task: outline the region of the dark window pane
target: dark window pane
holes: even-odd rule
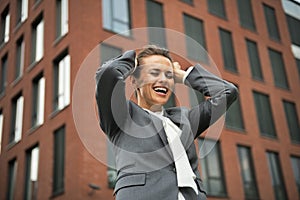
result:
[[[287,120],[289,131],[290,137],[292,141],[292,142],[299,143],[300,143],[300,134],[299,119],[297,113],[296,107],[294,103],[290,102],[284,100],[283,102],[285,113],[285,115]]]
[[[17,161],[18,160],[14,159],[10,161],[9,160],[8,167],[8,181],[7,194],[6,199],[8,200],[12,200],[14,199],[14,195],[16,183],[17,173]]]
[[[0,94],[4,93],[5,91],[5,90],[7,83],[7,73],[8,61],[8,57],[7,55],[3,57],[1,61],[1,72],[0,70],[1,74],[0,87]]]
[[[238,152],[240,164],[241,171],[241,175],[243,180],[243,184],[244,192],[246,199],[247,200],[259,199],[259,197],[256,180],[255,176],[255,172],[254,168],[253,161],[250,148],[241,146],[238,146]]]
[[[286,15],[288,27],[292,43],[296,45],[300,46],[300,27],[299,29],[300,25],[300,20],[293,17],[289,15]]]
[[[226,114],[226,125],[228,128],[240,130],[244,130],[244,123],[241,109],[240,100],[239,98],[231,105]]]
[[[114,47],[109,45],[103,44],[101,44],[100,49],[101,53],[100,57],[101,55],[101,64],[102,64],[110,59],[118,56],[122,54],[122,49],[120,48]]]
[[[281,168],[278,154],[274,152],[267,152],[267,157],[269,166],[269,170],[272,181],[272,183],[274,194],[276,200],[287,200],[287,196],[285,186],[283,179],[282,172]]]
[[[261,135],[264,136],[275,138],[277,137],[276,134],[271,107],[269,99],[269,96],[266,95],[258,92],[253,92],[255,105],[256,109],[257,118],[259,125]]]
[[[65,157],[65,127],[63,126],[54,132],[54,163],[53,170],[53,186],[52,191],[54,195],[57,194],[62,193],[64,190],[64,181]]]
[[[149,41],[151,44],[155,44],[161,47],[167,47],[165,32],[163,28],[165,27],[164,23],[163,6],[162,4],[151,0],[147,0],[146,4],[147,8],[147,21],[148,27],[158,27],[156,28],[149,28],[148,31],[149,29],[148,35],[149,33]]]
[[[206,51],[206,45],[204,32],[203,23],[202,21],[186,14],[183,15],[184,21],[185,32],[188,37],[186,37],[186,43],[187,53],[188,57],[194,60],[199,61],[204,61],[202,62],[208,63],[208,59]],[[202,48],[198,45],[201,44]]]
[[[226,13],[225,9],[224,0],[207,0],[208,8],[209,12],[217,16],[222,18],[226,18]]]
[[[219,30],[220,34],[221,43],[223,59],[225,69],[235,72],[237,72],[236,62],[234,50],[233,45],[232,37],[230,32],[220,28]]]
[[[257,47],[257,44],[253,41],[246,39],[248,54],[249,62],[250,64],[252,77],[257,80],[263,80],[263,76],[261,66],[259,55]]]
[[[253,15],[252,7],[251,2],[251,0],[237,0],[238,10],[239,16],[239,20],[242,27],[255,31],[256,30],[255,23]]]
[[[295,181],[297,186],[298,192],[298,197],[300,197],[300,169],[299,171],[300,167],[300,157],[292,156],[291,159],[292,167],[294,175]]]
[[[294,59],[296,60],[296,63],[298,71],[299,78],[300,80],[300,59],[296,59],[298,58]]]
[[[285,89],[288,89],[289,87],[289,86],[286,74],[284,63],[282,56],[282,55],[280,52],[273,50],[269,48],[268,50],[269,52],[269,57],[272,68],[274,83],[275,81],[275,86]]]
[[[179,0],[188,4],[192,4],[191,5],[193,4],[193,0]]]
[[[217,196],[222,197],[226,196],[226,184],[225,184],[223,168],[222,163],[222,159],[221,155],[220,146],[218,142],[211,140],[203,139],[199,139],[200,159],[201,166],[202,172],[203,183],[207,193],[207,195]]]
[[[277,23],[276,14],[274,8],[273,8],[269,6],[264,4],[264,6],[263,4],[265,18],[269,35],[270,38],[275,40],[280,41],[280,36],[278,27]]]

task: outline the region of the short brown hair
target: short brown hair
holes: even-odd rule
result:
[[[167,58],[172,62],[173,62],[172,57],[170,55],[169,50],[155,45],[147,45],[138,53],[137,58],[137,67],[133,74],[132,75],[137,78],[139,78],[140,74],[140,70],[142,70],[138,66],[142,64],[142,59],[146,57],[148,57],[154,55],[159,55],[163,56]]]

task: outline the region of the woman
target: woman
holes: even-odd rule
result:
[[[166,200],[184,199],[189,200],[204,200],[206,197],[197,167],[198,161],[194,140],[213,123],[222,116],[238,95],[237,88],[232,84],[223,80],[207,71],[198,64],[184,72],[178,62],[173,62],[168,50],[152,45],[148,45],[136,56],[135,51],[127,51],[122,55],[103,64],[96,73],[96,95],[101,127],[113,144],[116,158],[117,178],[114,192],[117,200],[130,200],[134,199],[149,200],[155,199]],[[169,99],[176,83],[185,85],[199,91],[208,98],[203,103],[190,109],[178,107],[164,109],[163,106]],[[136,92],[137,104],[125,98],[125,80],[129,77]]]

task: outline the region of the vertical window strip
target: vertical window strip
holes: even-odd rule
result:
[[[276,200],[287,200],[287,195],[285,186],[284,182],[281,168],[278,154],[274,152],[267,152],[267,156],[269,168],[269,170],[271,177],[274,194]]]
[[[297,186],[298,192],[299,197],[300,195],[300,169],[299,171],[300,167],[300,157],[292,156],[291,155],[291,160],[293,172],[294,173],[295,181]]]
[[[54,163],[53,170],[53,186],[52,190],[54,196],[55,195],[62,193],[64,190],[64,178],[65,158],[65,126],[63,126],[55,131],[54,134],[54,160],[53,165]]]
[[[21,0],[21,22],[23,22],[27,19],[28,15],[28,0]]]
[[[224,0],[207,0],[208,8],[209,12],[215,15],[224,19],[226,19],[226,12],[225,7]]]
[[[15,119],[16,117],[15,124],[15,129],[14,129],[15,131],[14,136],[15,134],[14,141],[15,142],[17,142],[21,140],[22,134],[23,117],[23,110],[24,102],[24,98],[25,97],[21,96],[16,100],[16,114]]]
[[[24,66],[25,50],[25,43],[22,37],[17,43],[17,52],[16,57],[17,55],[16,62],[16,66],[15,79],[20,78],[23,74]]]
[[[4,31],[5,29],[4,34],[4,43],[7,43],[9,40],[10,26],[10,14],[8,13],[5,17],[5,22]]]
[[[14,195],[16,183],[17,173],[17,161],[18,160],[14,159],[10,161],[9,160],[8,169],[8,181],[7,194],[6,199],[9,200],[13,200],[15,195]]]
[[[258,80],[263,81],[264,78],[263,77],[260,60],[257,46],[256,42],[246,39],[246,43],[247,47],[248,55],[249,62],[251,69],[252,78]]]
[[[267,26],[269,37],[274,40],[279,41],[280,41],[280,36],[277,22],[276,15],[274,8],[271,7],[265,4],[263,4],[265,19]]]
[[[221,28],[219,28],[220,37],[221,41],[221,44],[223,59],[225,69],[235,72],[237,72],[237,69],[235,55],[234,49],[231,32],[228,31]]]
[[[240,24],[241,26],[250,30],[255,31],[256,29],[255,23],[253,15],[252,7],[251,2],[251,0],[237,0],[238,10]]]
[[[37,146],[27,151],[26,158],[26,169],[25,188],[25,195],[24,199],[26,200],[37,199],[38,179],[38,175],[39,155],[39,147]]]
[[[65,106],[69,105],[70,101],[70,57],[71,56],[67,55],[59,62],[58,67],[58,109],[60,110],[64,108]]]
[[[283,105],[285,112],[285,114],[289,130],[289,134],[292,142],[295,143],[300,143],[300,130],[298,114],[297,115],[296,105],[292,102],[287,101],[283,100]]]
[[[0,82],[1,80],[0,85],[0,94],[3,94],[5,91],[7,83],[7,75],[8,59],[8,55],[6,54],[1,60],[1,75],[0,79],[1,78]]]
[[[65,35],[68,31],[68,0],[61,0],[61,5],[62,3],[61,8],[61,35]]]
[[[251,149],[248,147],[242,146],[238,146],[238,152],[240,164],[241,172],[241,174],[243,181],[244,192],[246,200],[255,199],[259,199],[259,195],[256,181],[254,168],[253,161],[251,153]]]
[[[43,56],[44,52],[44,22],[45,21],[41,20],[36,27],[36,41],[35,46],[36,44],[35,49],[36,49],[35,56],[35,62],[39,61]]]
[[[1,109],[0,112],[0,153],[1,155],[2,145],[2,139],[3,133],[4,119],[3,111]]]
[[[37,105],[37,125],[39,125],[43,124],[44,120],[44,115],[45,99],[45,79],[43,76],[38,82],[38,93],[37,100],[38,98]]]
[[[244,121],[243,119],[241,106],[240,102],[240,98],[239,98],[231,105],[226,114],[225,123],[226,121],[226,126],[231,129],[239,130],[243,131],[244,129]]]

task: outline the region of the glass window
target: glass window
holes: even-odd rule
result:
[[[27,200],[37,199],[38,181],[38,175],[39,155],[39,147],[37,146],[31,149],[26,152],[26,167],[25,184],[25,188],[24,199]]]
[[[258,80],[263,81],[264,78],[263,77],[260,60],[257,46],[256,42],[252,41],[248,39],[246,39],[246,43],[248,52],[248,57],[251,69],[252,78]]]
[[[9,160],[8,167],[8,181],[7,194],[6,198],[7,200],[11,200],[15,199],[14,196],[16,184],[17,172],[17,161],[18,160],[14,159],[10,161]]]
[[[53,195],[56,195],[62,193],[64,190],[64,180],[65,156],[65,128],[63,125],[61,128],[57,129],[54,133],[54,160],[53,165],[54,163],[53,170],[53,186],[52,191]]]
[[[56,37],[58,38],[64,35],[68,32],[68,0],[57,0],[56,3]]]
[[[259,199],[259,197],[256,179],[255,177],[255,173],[252,156],[251,151],[252,150],[248,147],[242,146],[238,146],[238,152],[242,179],[243,179],[243,186],[244,190],[245,198],[247,200]]]
[[[55,111],[57,110],[61,110],[70,104],[70,81],[71,59],[69,55],[64,53],[62,58],[61,56],[56,62],[55,60],[54,73],[54,102],[53,106]]]
[[[289,87],[289,86],[286,74],[285,67],[281,52],[268,48],[270,62],[272,67],[273,77],[276,88],[277,87],[284,89],[288,89]]]
[[[15,143],[21,140],[22,134],[23,116],[24,97],[21,94],[17,96],[12,100],[12,113],[11,124],[10,143]]]
[[[37,21],[33,24],[32,33],[32,63],[38,62],[43,56],[44,52],[44,22],[42,18],[43,17],[39,17]]]
[[[298,58],[294,59],[296,60],[296,63],[298,71],[299,78],[300,80],[300,59],[296,59]]]
[[[208,64],[208,60],[206,50],[205,52],[206,46],[203,23],[202,21],[189,15],[185,14],[183,15],[184,21],[185,32],[188,37],[186,37],[186,43],[187,53],[188,57],[194,60],[198,61],[202,61]],[[204,49],[198,48],[200,44]]]
[[[256,110],[257,118],[257,122],[258,120],[261,135],[264,136],[275,138],[277,137],[274,123],[272,111],[270,103],[269,96],[261,93],[257,92],[254,91],[253,93]]]
[[[9,7],[7,7],[3,12],[1,15],[1,35],[0,42],[1,44],[6,43],[9,41],[10,25],[10,20]]]
[[[208,8],[208,9],[210,13],[222,18],[226,19],[226,11],[225,9],[224,0],[207,0]]]
[[[118,56],[122,54],[122,49],[117,47],[112,46],[105,44],[102,43],[100,47],[101,53],[101,62],[102,64],[110,59],[111,59]]]
[[[298,191],[298,195],[300,198],[300,169],[299,171],[300,167],[300,157],[292,156],[291,157],[292,168],[293,170],[294,176]]]
[[[229,108],[226,113],[225,124],[226,122],[226,127],[231,128],[229,129],[244,130],[244,122],[243,118],[242,113],[240,102],[240,98],[237,98],[237,99]]]
[[[299,119],[297,114],[296,105],[292,102],[288,102],[290,101],[283,100],[283,104],[285,112],[285,114],[289,130],[290,137],[292,142],[296,143],[300,143],[300,134]]]
[[[286,15],[287,22],[290,35],[291,40],[293,44],[300,46],[300,36],[299,38],[300,32],[300,28],[299,30],[300,24],[300,20],[289,15]]]
[[[253,15],[252,7],[251,2],[251,0],[237,0],[238,10],[240,25],[245,28],[255,31],[256,30],[255,23]]]
[[[235,72],[237,72],[236,60],[235,55],[232,38],[231,32],[228,31],[221,28],[219,28],[219,29],[221,44],[223,59],[225,69]]]
[[[7,84],[7,76],[8,60],[8,55],[6,54],[1,60],[1,70],[0,68],[1,72],[0,70],[1,74],[0,87],[0,94],[2,95],[5,91]]]
[[[199,139],[200,160],[202,172],[203,183],[207,193],[207,195],[215,196],[224,197],[227,195],[226,188],[224,173],[222,163],[222,159],[221,155],[220,146],[218,142],[212,140],[202,139],[203,138]]]
[[[268,33],[270,38],[277,41],[280,41],[280,36],[277,22],[276,15],[274,8],[271,7],[265,4],[263,4],[264,13],[265,17],[266,24],[267,24]]]
[[[147,0],[146,4],[147,14],[147,21],[148,27],[159,27],[157,28],[150,28],[148,33],[149,37],[149,41],[151,44],[155,44],[161,47],[166,47],[167,45],[166,39],[165,32],[163,28],[165,27],[164,22],[164,17],[163,6],[162,4],[151,0]]]
[[[273,152],[267,152],[267,155],[269,170],[272,182],[272,183],[274,194],[276,200],[287,200],[287,196],[284,182],[281,167],[279,157],[277,153]]]
[[[193,0],[179,0],[188,4],[192,4],[191,5],[193,4]]]
[[[17,24],[24,22],[27,18],[28,16],[28,0],[17,0]]]
[[[103,24],[103,28],[123,35],[128,36],[130,35],[130,10],[129,1],[127,0],[103,0],[102,3],[102,10]]]
[[[16,64],[15,79],[16,79],[20,78],[23,74],[24,65],[25,49],[25,43],[23,39],[23,37],[22,37],[17,41],[17,45],[16,60]]]
[[[3,111],[1,109],[0,112],[0,153],[1,155],[2,145],[2,139],[3,133],[4,119]]]
[[[33,87],[33,92],[32,111],[32,127],[36,127],[44,123],[44,114],[45,96],[45,79],[43,76],[43,74],[41,74],[35,78],[32,83]]]

